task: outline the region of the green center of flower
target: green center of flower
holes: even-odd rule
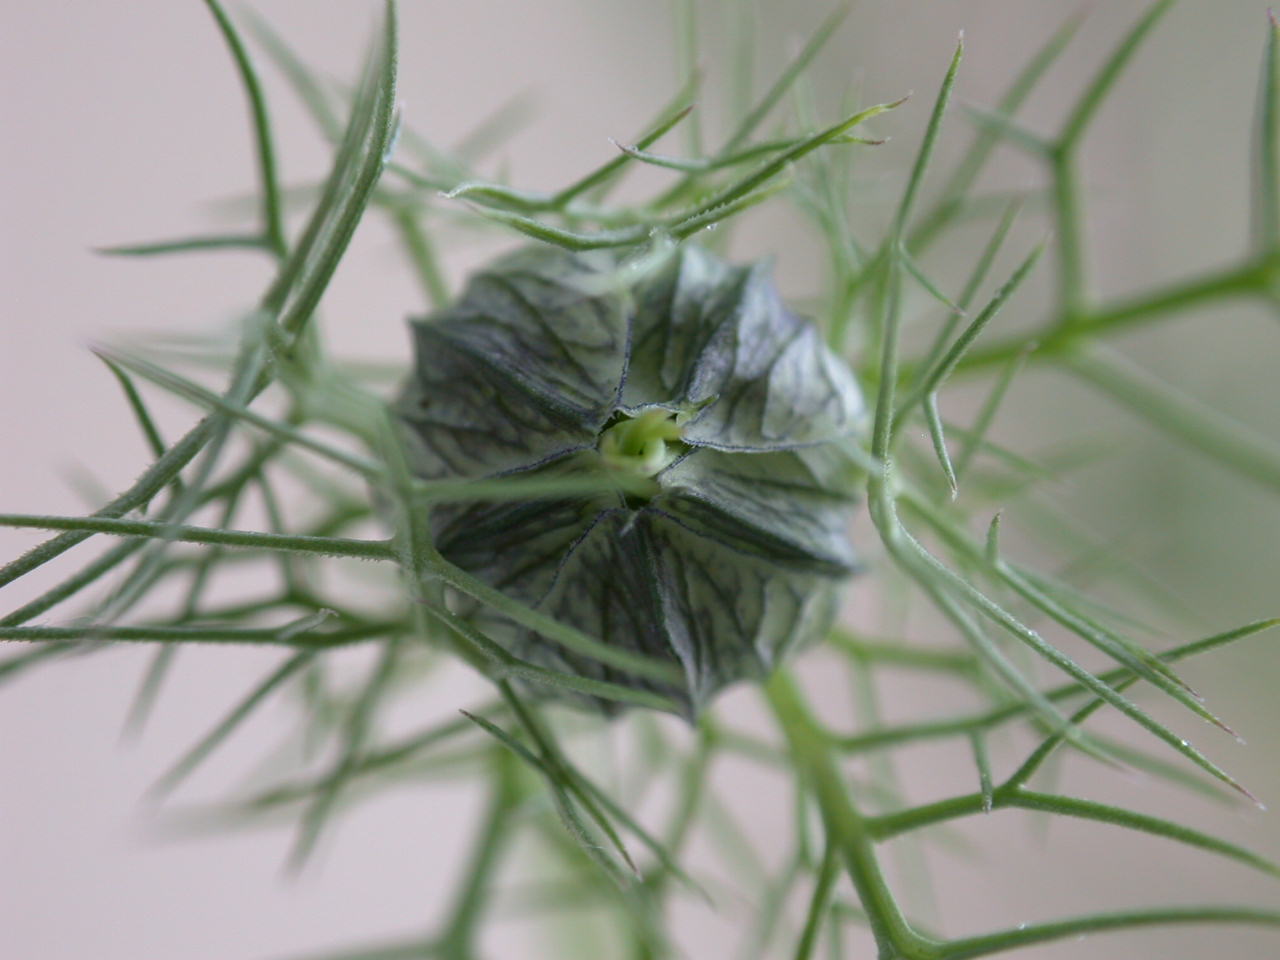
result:
[[[612,469],[643,477],[652,477],[674,461],[680,455],[682,430],[676,421],[677,414],[672,411],[656,408],[645,411],[634,417],[625,416],[600,434],[599,452],[606,465]]]

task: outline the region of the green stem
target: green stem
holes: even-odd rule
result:
[[[274,148],[265,100],[257,74],[239,35],[220,3],[215,0],[204,0],[210,11],[237,66],[253,120],[262,197],[263,239],[267,248],[278,258],[283,258],[287,252]]]
[[[1269,16],[1267,48],[1264,60],[1257,132],[1257,149],[1255,163],[1255,176],[1257,183],[1257,199],[1255,203],[1255,223],[1256,241],[1262,250],[1274,250],[1280,242],[1280,23],[1273,10]]]
[[[718,732],[714,733],[710,722],[704,718],[695,749],[687,761],[680,777],[679,796],[660,848],[666,861],[648,874],[644,882],[655,901],[673,874],[673,870],[693,828],[703,795],[713,750],[718,744]]]
[[[109,519],[119,517],[146,504],[175,478],[179,473],[200,451],[216,431],[219,421],[218,417],[206,417],[153,464],[126,492],[94,513],[92,517]],[[68,531],[42,543],[0,569],[0,588],[16,580],[89,538],[93,531],[85,528],[62,527]]]
[[[117,544],[67,579],[0,619],[0,626],[8,627],[23,624],[71,597],[117,567],[145,544],[145,540],[133,540]]]
[[[1151,375],[1122,356],[1099,345],[1087,351],[1081,351],[1067,358],[1066,369],[1153,425],[1240,474],[1274,491],[1280,490],[1280,452],[1268,438]]]
[[[952,674],[973,675],[977,670],[978,664],[972,653],[947,649],[910,646],[899,640],[873,640],[858,635],[845,628],[836,627],[829,636],[827,642],[851,657],[879,664],[917,670]]]
[[[1077,320],[1085,311],[1087,297],[1081,214],[1077,175],[1073,155],[1068,151],[1060,149],[1052,154],[1054,220],[1057,231],[1058,277],[1058,300],[1062,314],[1061,325],[1074,330]]]
[[[789,744],[797,765],[815,793],[830,844],[836,848],[865,910],[878,946],[881,960],[925,960],[936,956],[933,943],[917,934],[907,922],[886,882],[874,850],[873,837],[868,823],[852,803],[826,738],[809,712],[796,685],[785,671],[778,670],[765,685],[764,691],[775,717]]]
[[[987,729],[1031,714],[1035,708],[1030,702],[1024,701],[965,716],[880,728],[849,736],[832,736],[831,741],[839,751],[851,753],[880,749],[914,741],[966,735],[976,730]],[[1163,662],[1172,663],[1206,652],[1236,640],[1280,625],[1280,620],[1271,619],[1257,622],[1181,645],[1157,655]],[[1040,695],[1045,701],[1056,702],[1088,692],[1079,682],[1071,682],[1043,691]],[[1098,674],[1098,679],[1107,684],[1120,684],[1134,675],[1127,667],[1122,667]]]
[[[273,284],[262,299],[262,309],[275,317],[289,334],[296,336],[302,329],[323,292],[371,193],[391,137],[395,74],[395,17],[388,16],[382,62],[382,81],[376,91],[381,95],[363,118],[359,109],[352,113],[351,143],[359,141],[362,126],[369,128],[370,148],[358,182],[350,189],[336,226],[330,231],[332,197],[353,157],[340,155],[328,189],[294,255],[284,261]],[[201,421],[151,466],[126,492],[96,512],[94,517],[117,518],[148,503],[226,427],[224,416],[210,416]],[[64,528],[68,531],[35,547],[0,569],[0,588],[48,562],[87,539],[93,531],[82,528]],[[246,402],[267,386],[259,367],[260,351],[251,350],[237,366],[228,396],[238,396],[238,387],[245,378],[254,383]],[[304,273],[317,238],[324,233],[322,265]],[[286,312],[286,301],[296,285],[297,297]]]
[[[99,626],[92,624],[80,627],[24,626],[0,628],[0,641],[19,641],[37,643],[94,642],[99,641],[173,644],[184,643],[237,643],[284,646],[309,649],[345,645],[387,634],[402,625],[395,623],[373,623],[324,632],[291,634],[283,628],[181,627],[146,626]]]
[[[352,779],[418,758],[425,751],[474,731],[475,725],[465,717],[459,717],[397,741],[381,748],[363,753],[347,775]],[[317,777],[286,782],[257,794],[242,805],[247,810],[267,809],[307,798],[326,788],[333,775],[327,773]],[[476,712],[500,715],[507,708],[499,702],[490,702],[476,708]]]
[[[828,913],[836,875],[838,860],[833,846],[828,846],[820,866],[805,924],[795,955],[795,960],[809,960],[816,945],[819,930]]]
[[[1136,297],[1121,300],[1109,307],[1093,311],[1082,318],[1073,330],[1077,333],[1096,333],[1127,326],[1171,313],[1185,311],[1209,302],[1268,294],[1270,281],[1276,271],[1274,257],[1260,260],[1253,260],[1180,283],[1176,283]]]
[[[1189,280],[1162,287],[1071,317],[1066,311],[1045,327],[1042,333],[1012,337],[984,349],[970,352],[957,364],[957,372],[974,373],[1007,363],[1026,352],[1031,343],[1036,347],[1027,357],[1035,362],[1055,359],[1073,351],[1085,337],[1137,325],[1173,313],[1187,311],[1211,302],[1244,298],[1265,298],[1271,296],[1269,283],[1278,270],[1273,258],[1253,260]]]
[[[1000,142],[998,129],[991,127],[980,127],[973,142],[940,192],[940,198],[911,234],[908,246],[914,253],[921,253],[963,209],[972,187]],[[1083,16],[1077,14],[1063,24],[1023,67],[995,108],[995,115],[1012,119],[1077,32]]]
[[[286,535],[208,528],[143,521],[135,521],[102,517],[72,517],[0,514],[0,526],[61,530],[89,533],[102,533],[120,536],[153,538],[184,542],[232,546],[270,550],[287,550],[372,560],[395,560],[395,554],[387,541]]]
[[[1083,934],[1142,927],[1192,923],[1220,923],[1280,926],[1280,913],[1261,910],[1215,907],[1190,907],[1096,915],[1022,927],[993,934],[951,941],[946,945],[946,960],[966,960],[1031,945]]]
[[[1246,849],[1181,825],[1121,808],[1076,798],[1032,791],[1008,782],[995,790],[991,796],[990,810],[1020,809],[1115,825],[1161,837],[1222,855],[1274,876],[1280,876],[1280,868],[1270,861]],[[868,828],[876,841],[882,841],[929,826],[989,812],[982,792],[976,792],[868,819]]]
[[[487,811],[479,827],[464,882],[458,894],[443,933],[435,944],[436,953],[445,960],[471,960],[475,955],[474,942],[479,924],[489,900],[494,872],[499,860],[511,837],[515,823],[514,811],[521,798],[515,757],[506,749],[496,748],[493,752],[493,770]]]
[[[430,234],[423,230],[412,210],[405,208],[395,210],[393,220],[415,268],[416,274],[431,309],[443,309],[450,301],[448,286],[441,271]]]

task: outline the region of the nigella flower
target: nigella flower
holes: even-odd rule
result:
[[[682,681],[673,685],[622,673],[483,610],[471,611],[484,631],[520,658],[575,674],[660,691],[692,714],[719,688],[743,677],[764,675],[786,652],[826,631],[833,615],[835,586],[855,565],[846,529],[858,471],[849,453],[865,411],[851,371],[826,348],[816,327],[785,308],[764,264],[735,267],[689,245],[630,283],[611,254],[574,255],[551,247],[526,248],[479,272],[453,307],[413,323],[416,364],[395,405],[413,471],[425,479],[587,475],[602,480],[597,492],[512,502],[483,502],[435,507],[430,526],[443,556],[510,596],[603,641],[677,666]]]

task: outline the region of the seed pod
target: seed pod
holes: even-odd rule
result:
[[[683,682],[667,684],[617,671],[483,610],[471,611],[488,634],[520,658],[574,674],[662,692],[692,715],[716,690],[738,679],[765,674],[786,652],[827,630],[834,612],[834,585],[855,567],[846,529],[858,472],[848,452],[865,410],[850,370],[826,348],[816,327],[785,309],[765,266],[734,267],[688,245],[637,281],[625,282],[615,259],[605,254],[573,255],[547,246],[523,249],[477,274],[453,307],[413,324],[416,366],[394,406],[413,472],[426,479],[573,475],[599,478],[599,492],[512,502],[484,502],[436,507],[430,525],[442,555],[501,591],[605,642],[674,665]]]

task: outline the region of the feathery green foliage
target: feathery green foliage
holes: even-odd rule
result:
[[[87,517],[0,515],[0,525],[62,531],[0,569],[0,585],[14,582],[94,537],[119,540],[38,597],[0,618],[0,639],[13,644],[0,679],[125,641],[159,645],[130,722],[140,728],[182,643],[285,647],[284,658],[158,780],[157,792],[172,792],[262,704],[287,688],[301,692],[311,735],[333,748],[327,760],[220,812],[234,822],[290,810],[300,824],[292,863],[302,866],[353,795],[424,775],[483,781],[488,799],[452,908],[425,937],[331,956],[474,958],[484,926],[523,899],[502,885],[516,838],[536,839],[547,854],[524,901],[541,911],[582,904],[610,921],[634,958],[680,955],[668,905],[685,896],[721,900],[719,869],[759,880],[757,924],[744,956],[841,956],[852,926],[868,930],[881,960],[962,960],[1091,932],[1179,923],[1280,924],[1280,912],[1226,905],[1103,912],[955,939],[927,928],[887,878],[882,843],[901,836],[932,844],[952,820],[1015,809],[1137,831],[1240,863],[1274,879],[1280,868],[1251,850],[1150,813],[1086,800],[1045,785],[1046,765],[1066,747],[1191,788],[1247,790],[1145,702],[1159,697],[1225,729],[1173,669],[1179,661],[1267,631],[1279,621],[1255,622],[1155,654],[1142,646],[1135,623],[1054,576],[1036,572],[1003,553],[998,512],[985,540],[970,528],[1054,470],[992,441],[991,428],[1018,373],[1032,365],[1056,366],[1202,455],[1271,491],[1280,486],[1280,449],[1132,365],[1107,344],[1115,333],[1209,303],[1247,297],[1276,307],[1280,264],[1280,73],[1275,22],[1270,25],[1260,104],[1256,243],[1242,263],[1112,303],[1095,301],[1089,285],[1078,156],[1099,107],[1172,0],[1154,3],[1115,48],[1050,139],[1023,131],[1014,116],[1076,31],[1069,22],[1030,61],[994,110],[977,114],[973,144],[948,177],[934,170],[939,140],[959,133],[951,101],[964,50],[957,44],[884,236],[853,231],[842,192],[859,153],[880,143],[863,128],[904,101],[862,108],[825,125],[774,120],[846,16],[838,10],[757,98],[741,72],[730,131],[717,148],[695,102],[698,4],[678,5],[684,87],[633,144],[556,192],[532,192],[477,174],[477,149],[442,150],[412,130],[398,130],[396,8],[390,2],[363,77],[348,99],[334,93],[263,23],[253,31],[334,145],[334,163],[300,231],[289,238],[265,92],[234,19],[206,0],[248,96],[261,178],[256,230],[111,249],[110,253],[155,256],[228,247],[258,249],[276,265],[219,392],[148,356],[101,350],[156,458],[131,488]],[[675,710],[668,697],[521,661],[445,601],[451,590],[594,661],[659,679],[669,668],[523,606],[450,563],[434,548],[424,518],[433,503],[532,498],[565,490],[566,480],[419,481],[404,464],[382,398],[327,352],[311,321],[360,221],[370,209],[388,215],[430,303],[447,304],[450,288],[434,254],[454,218],[575,250],[614,248],[643,272],[673,246],[787,195],[812,219],[826,248],[826,297],[818,307],[830,345],[849,356],[874,403],[872,424],[855,456],[867,469],[866,504],[883,549],[867,574],[951,626],[955,646],[872,638],[839,626],[825,647],[871,690],[888,667],[945,678],[983,706],[950,716],[833,730],[789,668],[779,669],[758,691],[778,735],[765,740],[714,707],[678,736],[646,712]],[[926,251],[982,204],[973,186],[1002,142],[1031,152],[1047,170],[1053,239],[1033,249],[975,312],[1021,205],[1008,203],[956,295],[930,276]],[[724,757],[759,763],[790,784],[796,798],[795,832],[783,873],[770,876],[728,814],[709,771]],[[639,755],[621,781],[663,779],[677,795],[668,821],[653,826],[587,756],[583,741],[605,724],[521,693],[545,686],[639,707],[614,722]],[[378,719],[390,701],[454,658],[492,679],[497,697],[404,738],[380,740]],[[887,759],[908,744],[950,740],[973,755],[975,789],[919,805],[903,799]],[[1057,289],[1048,320],[993,340],[987,328],[999,313],[1020,310],[1019,291],[1048,248]],[[234,607],[208,603],[205,586],[225,569],[265,560],[277,565],[280,583]],[[185,437],[167,444],[149,412],[138,381],[198,405],[203,416]],[[321,566],[377,560],[359,572],[397,590],[398,607],[365,613],[358,578],[321,579]],[[948,389],[957,378],[986,378],[985,398],[967,427],[947,420]],[[333,649],[376,646],[375,663],[350,693],[326,664]],[[641,164],[672,178],[647,201],[612,203],[610,191]],[[310,525],[291,530],[274,492],[282,481],[302,485],[312,500]],[[993,734],[1015,724],[1031,729],[1039,745],[1003,779],[1004,746]],[[34,619],[77,598],[111,573],[112,589],[62,626],[33,625]],[[1134,725],[1142,747],[1086,730],[1087,720],[1109,706]],[[250,490],[267,502],[272,530],[237,530],[234,517]],[[129,618],[156,591],[182,592],[186,601],[170,619]],[[395,521],[386,540],[347,535],[372,515],[369,491]],[[704,870],[686,854],[694,833],[711,834],[721,866]],[[848,761],[863,754],[879,762],[870,781],[854,782]],[[682,125],[687,156],[651,150]],[[930,308],[915,315],[910,284],[927,292]],[[188,522],[209,509],[222,518],[216,527]],[[492,141],[497,122],[478,132],[473,145]],[[911,347],[908,330],[924,330],[924,348]]]

